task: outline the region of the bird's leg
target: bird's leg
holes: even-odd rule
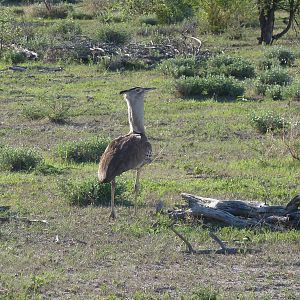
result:
[[[136,171],[136,175],[134,187],[135,198],[134,199],[134,212],[136,215],[137,211],[137,201],[139,189],[139,184],[140,170],[142,169],[137,169]]]
[[[115,180],[114,178],[111,182],[111,213],[109,219],[114,219],[112,220],[116,219],[116,215],[114,202],[115,192]]]

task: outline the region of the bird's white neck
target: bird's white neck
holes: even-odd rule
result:
[[[128,96],[125,97],[128,107],[128,117],[130,129],[130,133],[137,132],[135,133],[140,133],[144,134],[145,133],[144,122],[144,99],[143,95],[140,96],[143,98],[131,100]]]

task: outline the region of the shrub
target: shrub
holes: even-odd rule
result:
[[[153,26],[158,24],[158,18],[155,16],[148,15],[146,16],[141,16],[139,20],[140,23],[143,24],[149,25]]]
[[[2,58],[3,56],[4,61],[13,64],[18,64],[23,63],[27,60],[26,55],[20,52],[14,51],[10,50],[12,51],[7,51],[3,53]]]
[[[100,68],[103,69],[111,71],[128,70],[140,70],[147,69],[148,67],[143,60],[136,58],[120,56],[114,56],[110,58],[102,58],[100,62],[99,63]]]
[[[287,71],[281,68],[273,68],[263,72],[259,77],[259,81],[264,84],[271,85],[281,85],[281,86],[290,84],[291,82],[291,78]]]
[[[57,153],[58,157],[65,161],[81,163],[82,162],[95,162],[99,161],[100,157],[106,148],[109,142],[109,140],[105,138],[100,137],[97,137],[78,141],[74,141],[65,143],[58,145],[57,149]]]
[[[67,20],[68,21],[64,20],[63,21],[57,22],[48,29],[48,33],[52,36],[57,40],[73,40],[74,38],[82,33],[82,30],[79,24],[78,24],[73,21]]]
[[[300,101],[300,85],[298,81],[297,83],[296,83],[292,85],[288,88],[286,90],[285,97],[295,101]]]
[[[278,65],[277,61],[273,59],[263,58],[258,60],[258,69],[263,70],[267,70],[273,68],[273,67]]]
[[[93,19],[93,15],[89,14],[79,11],[74,11],[70,13],[69,16],[70,17],[75,20],[91,20]]]
[[[182,21],[185,19],[193,16],[193,11],[192,7],[187,1],[183,0],[166,0],[162,1],[156,1],[156,2],[153,7],[154,11],[155,12],[160,23],[170,24],[173,23]]]
[[[174,77],[174,78],[178,78],[182,76],[193,76],[197,75],[200,63],[196,61],[197,60],[193,57],[188,58],[184,57],[179,57],[175,58],[172,58],[164,61],[157,67],[166,75],[170,75]]]
[[[203,96],[214,97],[212,96],[219,97],[236,97],[242,95],[244,92],[244,88],[239,81],[231,77],[226,77],[223,75],[210,75],[206,77],[183,77],[177,80],[175,84],[177,90],[181,95],[186,96]]]
[[[224,55],[220,55],[214,57],[209,60],[207,64],[208,70],[207,72],[213,74],[223,74],[227,76],[232,76],[239,79],[251,78],[255,77],[255,68],[250,62],[239,57],[232,57]]]
[[[96,178],[90,178],[80,182],[73,182],[69,181],[59,184],[60,189],[63,195],[66,199],[70,205],[81,206],[86,206],[91,204],[98,205],[109,205],[111,198],[111,187],[109,183],[104,184],[100,184]],[[116,198],[126,191],[126,187],[125,183],[118,180],[116,184],[115,195]]]
[[[119,45],[123,45],[130,42],[131,38],[131,32],[123,28],[118,26],[114,26],[110,25],[111,26],[104,26],[98,31],[97,35],[97,39],[102,42],[111,43]]]
[[[281,46],[274,46],[276,47],[268,48],[268,49],[265,54],[266,57],[270,59],[275,59],[283,66],[291,66],[294,64],[296,56],[295,55],[291,49]]]
[[[43,158],[36,150],[28,148],[24,148],[20,147],[16,148],[6,146],[0,149],[0,166],[2,170],[15,171],[30,171],[34,169],[43,162]]]
[[[255,89],[257,94],[261,95],[265,95],[268,87],[269,87],[269,85],[259,82],[261,81],[256,81],[255,84]]]
[[[44,118],[45,116],[45,112],[40,105],[28,105],[23,107],[22,112],[23,116],[30,120],[39,120]]]
[[[70,99],[67,98],[62,96],[54,96],[53,98],[49,98],[45,100],[44,107],[44,111],[45,115],[50,121],[51,122],[55,123],[62,124],[66,123],[69,119],[70,115],[71,104]]]
[[[68,5],[63,4],[60,4],[52,6],[51,10],[48,10],[45,5],[33,5],[29,6],[26,10],[27,15],[28,15],[33,18],[47,18],[52,19],[61,18],[59,19],[67,18],[70,8]]]
[[[266,112],[264,113],[259,115],[255,114],[254,113],[251,120],[253,125],[253,126],[257,128],[260,133],[267,133],[268,131],[272,131],[281,130],[286,128],[291,125],[289,121],[288,121],[283,117],[278,114],[276,114],[272,112]]]
[[[266,93],[271,99],[276,100],[282,100],[283,98],[283,90],[282,86],[278,85],[272,85],[270,86],[266,89]]]

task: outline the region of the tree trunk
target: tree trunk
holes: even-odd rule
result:
[[[274,5],[267,9],[261,8],[260,7],[259,23],[260,21],[261,36],[259,39],[259,44],[260,44],[264,43],[268,45],[272,43],[272,41],[275,17],[275,7]]]

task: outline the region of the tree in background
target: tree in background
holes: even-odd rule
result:
[[[259,18],[260,25],[261,31],[261,35],[259,39],[259,44],[264,43],[268,45],[273,43],[273,41],[280,38],[289,31],[295,21],[296,16],[299,14],[300,0],[258,0]],[[275,13],[281,10],[288,12],[288,18],[286,23],[286,27],[280,32],[276,34],[273,34],[275,21]]]

